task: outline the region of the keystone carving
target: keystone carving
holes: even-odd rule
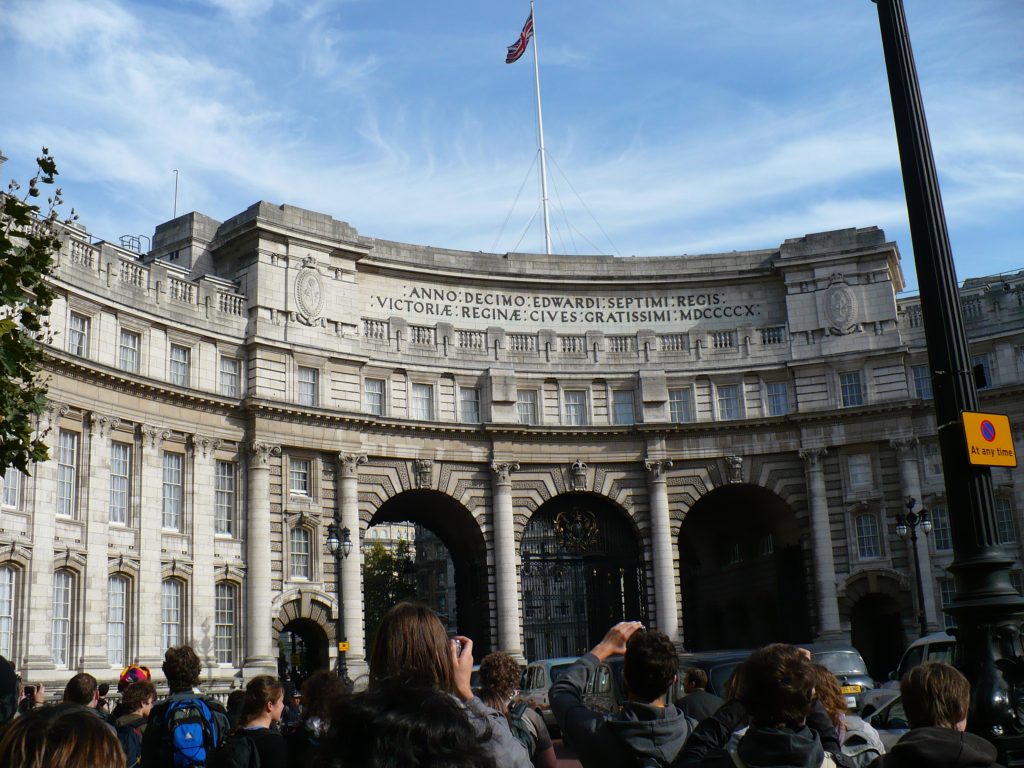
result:
[[[425,459],[417,459],[415,462],[415,467],[417,487],[421,489],[428,489],[432,487],[432,471],[433,461]]]
[[[738,456],[728,456],[726,460],[728,467],[728,483],[741,483],[744,481],[743,476],[743,458]]]
[[[587,473],[588,465],[581,460],[577,460],[571,465],[571,469],[573,482],[573,489],[576,491],[582,491],[587,490]]]

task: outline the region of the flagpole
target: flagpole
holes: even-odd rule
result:
[[[545,153],[539,72],[538,37],[534,4],[534,0],[531,0],[531,17],[533,21],[533,53],[535,69],[535,84],[537,108],[539,142],[541,190],[546,255],[552,254],[549,216],[546,159]]]

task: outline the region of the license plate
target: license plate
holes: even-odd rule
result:
[[[861,692],[862,688],[860,685],[847,685],[841,687],[841,694],[856,694]]]

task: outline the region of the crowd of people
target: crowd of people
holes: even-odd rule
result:
[[[425,606],[400,602],[383,617],[370,657],[368,690],[351,694],[334,673],[314,672],[297,691],[270,675],[255,676],[223,704],[199,690],[202,662],[190,646],[168,648],[162,666],[169,693],[160,701],[148,668],[131,665],[120,675],[118,706],[108,712],[107,691],[91,674],[79,673],[68,681],[59,704],[48,704],[43,686],[22,686],[10,664],[0,656],[0,766],[7,768],[254,768],[554,768],[557,759],[544,719],[516,699],[520,671],[516,660],[504,653],[491,653],[480,663],[481,689],[471,688],[473,640],[465,637],[449,638],[437,616]],[[886,754],[871,726],[849,714],[836,677],[799,648],[777,643],[757,650],[734,671],[724,700],[704,690],[708,679],[700,670],[688,670],[680,703],[668,700],[677,679],[678,659],[672,642],[663,633],[645,630],[638,622],[621,622],[553,684],[548,698],[564,738],[573,745],[584,768],[827,768],[996,767],[996,751],[988,741],[965,731],[971,686],[952,666],[931,662],[915,667],[901,682],[902,703],[912,729]],[[584,688],[603,661],[621,654],[627,701],[615,712],[596,711],[585,703]]]

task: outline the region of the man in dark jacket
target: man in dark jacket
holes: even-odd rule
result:
[[[576,662],[552,685],[549,694],[552,710],[567,740],[572,743],[584,768],[630,768],[634,766],[668,766],[675,757],[690,734],[693,723],[677,706],[664,704],[666,693],[677,677],[678,659],[673,645],[665,634],[654,631],[644,631],[641,622],[623,622],[612,627],[601,642]],[[582,697],[588,676],[595,674],[599,663],[616,654],[625,654],[623,670],[628,700],[618,714],[601,713],[587,708]]]
[[[712,715],[725,703],[723,699],[716,695],[705,690],[708,682],[707,673],[702,669],[696,667],[688,670],[684,678],[684,690],[686,695],[675,703],[690,717],[699,722]]]
[[[900,685],[902,704],[911,728],[893,747],[887,755],[877,758],[870,768],[909,768],[919,766],[934,768],[1000,768],[995,762],[997,755],[995,747],[983,738],[974,734],[965,732],[970,698],[970,684],[963,674],[951,666],[938,662],[927,662],[911,669],[904,677]]]

